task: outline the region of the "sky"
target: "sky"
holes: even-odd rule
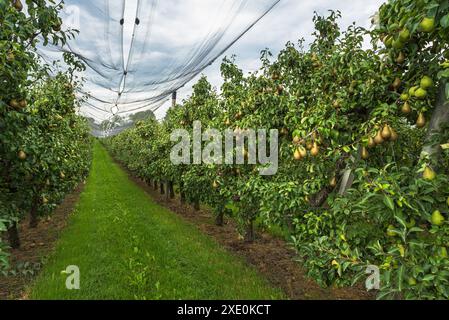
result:
[[[220,64],[224,56],[237,55],[236,63],[244,72],[251,72],[257,70],[260,66],[260,51],[268,47],[275,56],[280,52],[288,41],[296,42],[299,38],[305,38],[307,44],[312,41],[313,24],[312,18],[315,11],[322,15],[326,15],[328,10],[340,10],[342,14],[341,25],[343,30],[354,22],[359,26],[371,28],[371,17],[385,0],[354,0],[350,1],[332,0],[281,0],[279,4],[232,47],[213,64],[202,72],[218,90],[222,83],[220,75]],[[182,100],[191,94],[193,84],[200,78],[200,74],[178,91],[178,99]],[[163,117],[170,106],[169,101],[155,113],[158,119]]]

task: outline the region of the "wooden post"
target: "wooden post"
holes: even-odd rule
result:
[[[172,94],[172,107],[175,107],[176,106],[177,98],[177,91],[174,91]]]

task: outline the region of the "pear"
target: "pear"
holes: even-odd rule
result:
[[[406,101],[409,100],[409,94],[407,93],[402,93],[400,97],[400,98],[402,101]]]
[[[398,140],[398,135],[394,129],[392,128],[390,128],[391,135],[390,137],[390,141],[394,141],[393,142]]]
[[[307,155],[307,151],[304,147],[300,146],[302,147],[299,147],[299,151],[302,158],[305,158]]]
[[[398,64],[402,64],[404,63],[406,58],[404,53],[401,51],[396,59],[396,61]]]
[[[411,112],[411,108],[409,103],[406,101],[402,107],[401,109],[402,113],[407,114],[409,114]]]
[[[367,160],[369,158],[369,154],[367,149],[364,147],[363,146],[361,154],[361,158],[364,160]]]
[[[20,0],[15,0],[14,3],[14,7],[18,12],[19,10],[19,12],[23,10],[23,5]]]
[[[394,39],[390,34],[388,37],[387,35],[384,39],[384,43],[387,48],[391,48],[393,44]]]
[[[433,85],[433,81],[430,77],[426,76],[425,76],[421,79],[420,83],[420,87],[424,89],[427,89],[432,87]]]
[[[398,38],[397,40],[394,40],[392,44],[393,48],[397,49],[401,49],[404,48],[405,44],[405,43]]]
[[[45,196],[42,198],[42,202],[44,205],[48,204],[49,201],[48,200]]]
[[[392,86],[394,89],[398,89],[401,85],[402,83],[401,79],[397,78],[396,78],[393,83]]]
[[[294,153],[294,159],[297,160],[301,160],[302,158],[301,154],[299,150],[300,149],[296,149]]]
[[[443,225],[445,219],[444,217],[439,210],[437,210],[433,212],[431,218],[431,223],[434,225],[439,226]]]
[[[315,142],[314,141],[313,146],[310,152],[311,152],[311,155],[315,157],[318,156],[320,149],[319,151],[319,147],[317,143]]]
[[[421,100],[426,98],[427,94],[427,91],[423,88],[419,87],[421,88],[418,88],[415,92],[415,97]]]
[[[401,41],[406,42],[410,39],[410,32],[409,30],[405,28],[406,29],[404,29],[399,33],[399,37]]]
[[[299,138],[301,137],[295,136],[293,139],[293,143],[296,145],[300,144],[301,139]]]
[[[381,135],[384,140],[389,140],[391,136],[391,131],[389,126],[387,125],[385,125],[382,130]]]
[[[447,199],[447,204],[449,207],[449,196]]]
[[[61,171],[60,174],[60,178],[63,179],[65,178],[65,173]]]
[[[413,86],[415,87],[411,87],[409,90],[409,94],[411,97],[415,96],[416,90],[420,87],[416,86]]]
[[[329,183],[332,188],[335,188],[337,185],[337,180],[335,176],[330,179],[330,183]]]
[[[217,182],[218,181],[213,181],[213,184],[212,185],[214,189],[217,189],[219,186]]]
[[[435,179],[436,178],[436,174],[433,170],[433,169],[428,166],[427,165],[423,173],[423,178],[426,180],[431,181]]]
[[[22,110],[23,109],[27,107],[27,101],[24,99],[23,99],[19,101],[19,106]]]
[[[310,141],[309,140],[306,144],[306,146],[307,150],[311,150],[313,147],[313,143]]]
[[[419,113],[419,114],[416,124],[418,128],[423,128],[426,124],[426,120],[423,114],[424,113]]]
[[[15,99],[12,99],[9,103],[10,107],[15,108],[13,109],[18,109],[20,106],[19,102]]]
[[[26,160],[27,156],[25,152],[21,150],[20,152],[19,150],[18,157],[19,159],[23,161]]]
[[[435,27],[435,19],[431,18],[425,17],[421,22],[419,26],[420,30],[427,33],[434,31]]]
[[[384,139],[382,137],[381,131],[378,131],[378,132],[374,139],[375,143],[378,145],[382,144],[384,141]]]
[[[376,145],[376,144],[373,138],[371,137],[369,137],[368,142],[368,147],[371,148],[375,147]]]

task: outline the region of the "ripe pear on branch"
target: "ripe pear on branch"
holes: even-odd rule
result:
[[[19,0],[12,0],[14,8],[18,11],[21,12],[23,9],[23,5],[21,1]]]
[[[378,145],[382,144],[384,141],[384,139],[383,139],[381,130],[379,130],[376,135],[374,139],[374,142]]]
[[[369,153],[367,149],[365,148],[367,147],[362,147],[361,156],[361,157],[363,160],[367,160],[369,157]]]
[[[368,147],[370,148],[374,148],[376,145],[376,143],[372,137],[370,136],[368,139]]]
[[[426,167],[423,173],[423,178],[428,181],[431,181],[435,179],[436,178],[436,174],[434,170],[429,166],[426,166]]]
[[[426,124],[426,120],[423,113],[419,113],[418,120],[417,118],[416,126],[419,128],[423,128]]]
[[[411,112],[411,108],[409,102],[406,101],[403,106],[402,105],[401,112],[404,114],[409,114]]]
[[[382,138],[385,140],[389,140],[391,137],[391,131],[389,126],[387,125],[385,125],[382,130],[381,133]]]
[[[318,156],[319,152],[320,152],[319,145],[315,142],[314,141],[312,149],[310,151],[311,155],[314,157]]]

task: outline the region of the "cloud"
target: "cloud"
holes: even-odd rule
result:
[[[312,41],[312,33],[314,29],[312,18],[315,11],[321,15],[327,15],[329,10],[339,10],[342,14],[340,25],[343,31],[354,22],[360,27],[371,28],[371,17],[385,1],[381,0],[356,0],[352,1],[330,0],[283,0],[252,29],[212,65],[202,72],[215,87],[219,88],[222,83],[220,75],[220,64],[223,57],[235,54],[237,57],[236,61],[239,67],[246,72],[251,72],[260,68],[259,58],[261,50],[269,48],[276,56],[288,41],[296,42],[299,38],[304,38],[308,44]],[[192,85],[199,79],[199,75],[180,90],[177,97],[183,99],[191,95]],[[167,103],[156,112],[157,118],[162,118],[171,104]]]

